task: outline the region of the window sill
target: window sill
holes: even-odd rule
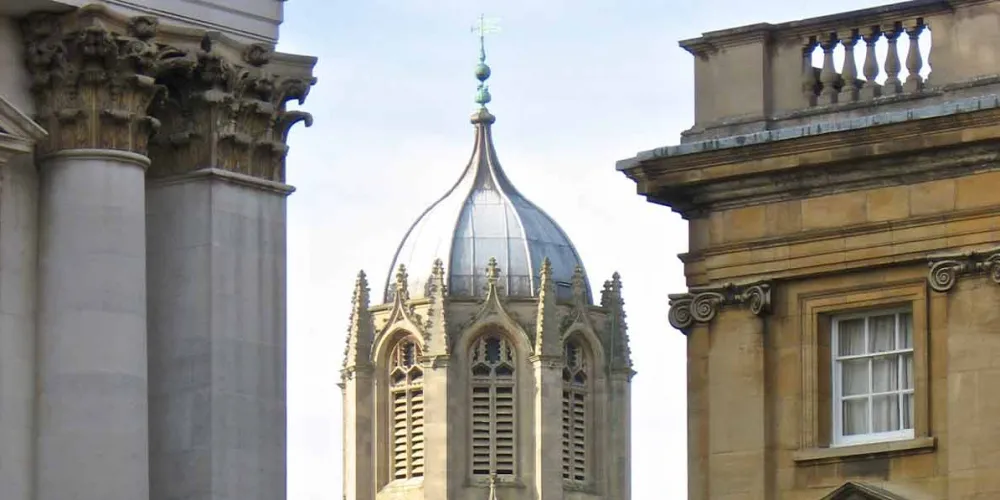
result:
[[[798,465],[812,465],[852,460],[857,460],[878,457],[919,454],[933,451],[936,446],[936,437],[919,437],[918,438],[835,447],[800,450],[793,455],[794,462]]]

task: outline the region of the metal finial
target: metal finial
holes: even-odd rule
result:
[[[472,27],[471,31],[479,36],[480,46],[479,62],[476,67],[475,71],[475,75],[479,82],[475,102],[479,104],[481,108],[485,108],[485,105],[491,101],[491,97],[486,80],[491,76],[491,70],[486,63],[485,39],[485,35],[499,32],[498,20],[494,19],[488,19],[484,15],[480,15],[478,22]]]

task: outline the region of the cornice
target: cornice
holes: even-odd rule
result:
[[[998,160],[1000,156],[995,144],[1000,137],[1000,107],[837,131],[683,155],[659,157],[642,160],[625,170],[626,175],[636,182],[638,192],[655,202],[668,205],[685,216],[696,215],[700,212],[765,203],[774,201],[862,188],[875,184],[892,185],[903,174],[913,177],[909,182],[950,175],[948,171],[956,167],[967,168]]]
[[[928,284],[932,290],[942,293],[949,292],[955,285],[960,277],[976,275],[988,275],[993,282],[1000,284],[1000,247],[990,249],[978,250],[959,253],[939,254],[928,257],[928,264],[930,268],[928,275]]]
[[[669,308],[668,319],[671,326],[687,334],[692,326],[696,323],[709,323],[723,307],[735,306],[748,307],[753,315],[762,316],[769,313],[771,308],[771,285],[768,281],[748,284],[728,284],[718,287],[693,288],[687,293],[669,295]]]

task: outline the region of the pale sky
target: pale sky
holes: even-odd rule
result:
[[[342,401],[338,383],[352,289],[358,269],[369,273],[373,296],[379,297],[395,249],[416,216],[448,189],[464,169],[473,145],[472,113],[478,45],[469,29],[480,13],[499,18],[502,31],[488,41],[495,142],[501,164],[519,190],[553,217],[568,234],[581,255],[595,291],[615,271],[621,272],[636,376],[632,384],[632,464],[634,500],[686,498],[685,337],[667,324],[667,294],[685,291],[682,266],[676,256],[687,249],[686,223],[667,208],[651,204],[635,194],[635,184],[614,169],[615,162],[643,150],[679,143],[679,133],[693,124],[693,59],[676,42],[709,31],[764,21],[777,22],[885,4],[876,0],[845,0],[837,2],[711,0],[687,1],[507,0],[502,2],[479,0],[294,0],[286,3],[279,51],[319,56],[315,73],[319,80],[303,108],[315,115],[314,127],[293,129],[286,177],[298,190],[288,200],[288,492],[291,500],[342,500]]]

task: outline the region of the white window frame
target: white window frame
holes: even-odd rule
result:
[[[910,314],[911,346],[907,349],[899,349],[878,354],[878,356],[897,355],[909,352],[911,357],[915,357],[913,313],[910,307],[898,308],[868,310],[858,313],[838,315],[831,319],[831,335],[830,344],[832,375],[831,407],[833,427],[831,435],[831,446],[835,447],[911,439],[915,438],[915,421],[916,408],[914,408],[914,418],[910,423],[911,428],[885,432],[876,432],[847,436],[843,435],[842,384],[842,372],[841,359],[838,355],[839,349],[839,327],[841,322],[865,317],[865,341],[867,346],[869,330],[869,318],[877,316],[896,315],[896,325],[895,332],[898,347],[900,327],[900,314]],[[871,398],[876,394],[872,394],[872,371],[869,367],[868,420],[871,425]],[[911,404],[915,405],[915,380],[911,380],[910,389],[892,391],[892,393],[911,393]],[[866,354],[856,358],[874,358],[876,355]],[[900,404],[900,412],[905,411]],[[912,370],[911,377],[916,378]]]

